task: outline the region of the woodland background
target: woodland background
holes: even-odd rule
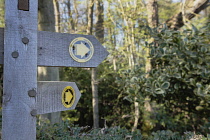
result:
[[[57,32],[76,34],[84,34],[95,35],[97,38],[110,53],[106,60],[96,68],[52,68],[38,67],[38,80],[67,81],[75,82],[80,90],[82,96],[75,110],[60,112],[39,116],[39,121],[37,125],[37,133],[38,139],[66,139],[70,137],[75,139],[84,137],[92,139],[94,138],[103,139],[121,139],[126,138],[135,139],[189,139],[191,138],[198,139],[210,137],[210,94],[210,49],[209,45],[210,41],[210,12],[208,0],[111,0],[39,0],[39,30]],[[0,27],[4,27],[4,0],[0,0]],[[69,128],[70,124],[75,126]],[[4,78],[1,76],[1,83]],[[1,75],[3,72],[1,65]]]

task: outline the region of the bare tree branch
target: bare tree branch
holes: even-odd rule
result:
[[[168,27],[172,29],[177,30],[183,26],[184,24],[183,17],[187,20],[191,20],[193,18],[203,10],[209,6],[210,4],[209,0],[196,0],[194,2],[194,6],[192,7],[189,8],[191,9],[186,10],[185,14],[181,13],[183,12],[180,12],[172,17],[172,18],[169,19],[165,22]]]

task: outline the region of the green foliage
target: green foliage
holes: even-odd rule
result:
[[[171,130],[165,130],[167,131],[161,130],[163,131],[152,132],[152,135],[147,139],[152,140],[207,140],[209,139],[209,135],[206,136],[208,137],[206,137],[203,135],[199,135],[192,132],[185,132],[184,135],[180,135],[179,133],[170,131]]]
[[[181,135],[180,137],[179,133],[173,132],[169,130],[165,131],[161,131],[153,132],[151,138],[149,139],[160,140],[181,140]]]
[[[41,122],[43,123],[41,125],[37,125],[37,140],[100,140],[119,140],[126,139],[141,140],[142,138],[141,133],[138,131],[132,133],[125,129],[118,127],[107,128],[97,129],[91,129],[91,131],[89,127],[81,127],[70,125],[68,121],[66,121],[59,124],[54,124],[54,125],[46,123]]]
[[[174,124],[178,125],[179,129],[183,132],[188,130],[195,131],[199,131],[207,134],[209,127],[203,128],[198,125],[205,124],[209,124],[209,117],[208,113],[210,110],[209,102],[210,104],[210,64],[209,66],[210,58],[210,51],[209,44],[210,40],[209,33],[209,28],[207,27],[198,30],[195,26],[192,26],[192,29],[188,29],[181,32],[179,31],[171,31],[166,28],[151,31],[151,36],[155,39],[155,43],[149,44],[150,52],[150,56],[152,60],[153,64],[153,68],[149,74],[150,75],[146,82],[147,84],[147,94],[151,95],[152,100],[154,100],[158,103],[162,104],[167,111],[167,116],[168,115],[174,118]]]
[[[4,0],[0,0],[0,27],[4,27],[4,10],[5,12],[4,7]]]
[[[120,126],[127,128],[131,128],[132,127],[132,123],[129,116],[132,109],[131,103],[130,102],[123,99],[125,97],[125,93],[123,92],[123,88],[121,84],[122,83],[117,82],[116,78],[120,79],[119,73],[115,72],[110,64],[107,61],[103,63],[98,67],[98,75],[100,75],[99,80],[99,104],[100,110],[99,108],[101,118],[101,123],[101,127],[104,127],[104,121],[102,121],[102,119],[106,120],[107,124],[109,127]]]
[[[208,135],[206,137],[200,134],[196,134],[192,132],[185,132],[183,138],[185,140],[190,140],[188,139],[192,140],[190,139],[197,140],[209,140],[210,138],[210,134],[206,134]]]
[[[147,94],[152,93],[152,99],[159,103],[163,104],[164,108],[169,113],[165,114],[172,117],[173,121],[172,125],[167,125],[169,126],[176,125],[175,129],[179,128],[179,132],[190,131],[198,131],[206,134],[209,130],[209,117],[208,113],[210,109],[209,103],[210,99],[210,64],[209,66],[210,58],[209,42],[210,40],[208,31],[208,27],[198,30],[196,27],[192,26],[192,29],[187,29],[182,32],[176,31],[170,31],[165,28],[160,31],[153,34],[153,36],[155,39],[156,43],[150,44],[151,52],[150,50],[151,58],[153,61],[153,70],[151,71],[149,80],[153,81],[148,84],[148,89],[153,89]],[[165,82],[170,83],[167,89],[161,86]],[[203,124],[208,126],[204,128],[199,126]],[[160,92],[157,92],[157,88]]]
[[[123,86],[125,92],[130,94],[127,96],[123,98],[131,102],[134,102],[134,98],[132,97],[137,97],[138,99],[138,101],[143,101],[146,95],[144,94],[145,88],[141,85],[145,85],[145,79],[146,81],[145,74],[142,69],[143,69],[143,65],[141,66],[136,66],[132,69],[129,69],[122,72],[121,77],[124,79],[120,79],[122,83],[126,86]]]
[[[82,95],[79,102],[78,102],[76,110],[71,110],[62,112],[63,119],[65,120],[69,120],[78,124],[81,126],[87,125],[92,126],[92,107],[91,103],[92,99],[91,88],[90,74],[89,69],[77,68],[63,68],[60,72],[60,79],[63,81],[67,81],[76,82],[77,85]]]
[[[210,135],[204,136],[205,135],[196,134],[192,132],[186,132],[182,135],[181,135],[177,132],[173,132],[169,130],[163,131],[165,130],[154,132],[148,137],[143,137],[140,132],[140,131],[131,132],[126,129],[120,127],[116,127],[96,129],[90,129],[90,126],[82,127],[75,126],[66,121],[63,122],[58,124],[51,124],[43,122],[39,122],[39,124],[37,124],[37,140],[191,140],[189,139],[198,140],[208,140],[210,137]]]
[[[128,94],[127,99],[133,103],[134,96],[138,98],[139,103],[143,105],[146,97],[150,99],[153,104],[153,110],[156,115],[152,115],[150,123],[155,123],[154,127],[149,130],[157,130],[168,129],[182,133],[188,131],[192,131],[199,132],[206,135],[209,131],[210,123],[209,113],[210,109],[210,62],[210,51],[209,44],[210,40],[209,31],[209,26],[198,29],[192,25],[192,29],[188,29],[181,31],[172,31],[166,28],[158,28],[153,30],[149,28],[148,33],[154,38],[154,42],[149,44],[145,43],[150,50],[150,57],[152,64],[152,70],[147,74],[149,75],[146,79],[146,75],[143,71],[142,67],[125,71],[122,76],[126,84],[124,89]],[[145,114],[144,107],[139,109]],[[144,124],[140,126],[144,133]]]
[[[127,128],[132,128],[132,121],[130,113],[133,109],[133,107],[129,101],[122,99],[127,95],[123,91],[122,85],[116,81],[116,77],[120,77],[118,73],[112,70],[112,65],[110,65],[108,61],[106,61],[99,65],[98,70],[98,80],[99,88],[98,86],[99,94],[99,123],[100,127],[104,127],[105,123],[110,127],[121,126]],[[60,73],[62,81],[67,81],[76,82],[77,85],[82,95],[77,105],[76,110],[73,110],[62,112],[63,120],[68,120],[80,126],[93,126],[92,107],[92,103],[91,82],[90,69],[72,68],[64,68]]]

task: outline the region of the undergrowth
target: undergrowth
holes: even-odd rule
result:
[[[173,132],[169,130],[165,130],[154,132],[148,137],[142,136],[141,132],[138,130],[134,132],[130,132],[130,131],[124,128],[119,127],[119,126],[108,128],[91,129],[89,126],[82,127],[71,125],[68,121],[64,121],[64,122],[57,124],[52,124],[44,122],[37,124],[37,140],[210,140],[210,133],[205,136],[193,133],[194,132],[186,132],[182,135],[181,135],[177,132]]]

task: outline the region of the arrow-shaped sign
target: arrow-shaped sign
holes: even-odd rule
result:
[[[70,34],[64,33],[58,33],[43,31],[38,31],[38,48],[37,65],[40,66],[47,66],[52,67],[50,66],[65,67],[96,67],[107,57],[108,53],[107,51],[95,37],[91,35]],[[85,57],[84,55],[88,54],[87,58],[84,58],[83,61],[77,61],[70,56],[69,51],[70,44],[77,38],[83,38],[87,39],[84,41],[90,40],[88,41],[92,44],[92,48],[87,42],[86,46],[82,41],[83,45],[80,44],[82,43],[76,45],[77,53],[78,54],[82,56],[80,57]],[[3,64],[4,40],[4,29],[0,27],[0,64]],[[88,51],[89,48],[89,50],[93,49],[94,53],[89,53],[93,51]],[[29,44],[30,42],[31,38],[29,38]]]
[[[76,106],[81,96],[81,94],[78,88],[74,82],[68,82],[52,81],[54,82],[48,81],[42,81],[38,82],[38,89],[36,97],[36,104],[37,114],[42,114],[56,112],[60,111],[71,110],[75,109]],[[68,90],[71,89],[72,91]]]

